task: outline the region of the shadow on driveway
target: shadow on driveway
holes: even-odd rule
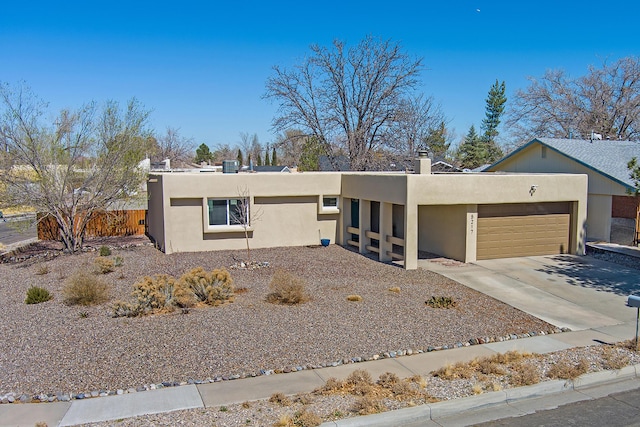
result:
[[[542,268],[536,269],[536,271],[552,275],[557,275],[565,277],[566,283],[571,285],[594,289],[601,291],[612,292],[618,295],[640,294],[640,274],[639,270],[622,266],[614,263],[601,261],[589,256],[580,257],[572,256],[559,255],[548,258],[554,263],[547,264]]]

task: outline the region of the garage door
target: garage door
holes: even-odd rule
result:
[[[570,203],[557,203],[523,204],[487,205],[478,205],[477,248],[477,260],[487,259],[567,253],[569,249],[570,219]]]

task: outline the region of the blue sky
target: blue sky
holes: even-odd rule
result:
[[[55,110],[77,107],[88,101],[125,100],[135,96],[152,111],[151,124],[161,134],[167,126],[179,128],[182,136],[193,137],[196,143],[236,145],[240,132],[257,133],[262,144],[275,140],[270,127],[278,105],[262,98],[272,66],[289,67],[305,58],[312,43],[328,45],[337,37],[352,46],[368,34],[399,42],[410,55],[423,58],[425,67],[418,90],[437,99],[458,135],[464,135],[471,124],[481,125],[488,88],[498,79],[506,81],[508,99],[516,90],[527,87],[527,76],[541,77],[546,69],[565,69],[572,77],[585,74],[589,65],[600,66],[604,60],[613,61],[623,56],[640,55],[640,34],[635,23],[640,15],[640,2],[625,0],[609,3],[582,1],[507,1],[469,0],[392,2],[335,0],[319,2],[279,1],[209,2],[88,1],[37,1],[4,3],[0,13],[0,81],[13,84],[23,80]]]

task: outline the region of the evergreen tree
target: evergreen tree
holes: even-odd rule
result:
[[[439,126],[434,129],[430,129],[428,134],[423,139],[423,146],[430,152],[434,159],[445,159],[451,143],[446,143],[446,136],[447,132],[444,121],[441,121]]]
[[[196,163],[207,162],[208,162],[213,159],[213,155],[207,145],[203,143],[196,150],[196,155],[194,160]]]
[[[268,145],[265,151],[265,156],[264,165],[266,166],[270,166],[271,164],[269,156],[269,148]]]
[[[488,156],[486,145],[478,135],[473,124],[469,130],[458,150],[457,156],[463,168],[473,169],[485,164]]]
[[[278,166],[278,164],[276,152],[276,148],[274,146],[272,149],[271,164],[274,166]]]
[[[251,166],[252,162],[251,155],[251,153],[249,153],[247,159],[247,165]]]
[[[498,127],[501,121],[501,116],[503,115],[507,99],[505,95],[506,87],[505,82],[499,83],[497,79],[495,84],[491,86],[486,100],[485,117],[481,125],[482,135],[482,139],[486,147],[487,154],[486,163],[492,163],[500,159],[503,155],[502,151],[495,140],[499,134]]]
[[[300,171],[316,171],[320,170],[320,156],[327,154],[323,146],[316,137],[308,137],[303,146],[298,167]]]
[[[237,158],[237,159],[239,163],[239,167],[242,167],[244,163],[243,162],[243,155],[241,149],[238,149]]]
[[[260,153],[258,153],[257,158],[257,166],[262,166],[262,158]]]

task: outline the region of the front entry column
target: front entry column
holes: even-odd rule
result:
[[[387,236],[393,236],[393,203],[380,202],[380,221],[379,228],[380,232],[379,251],[379,260],[383,262],[392,261],[391,253],[394,245],[387,240]]]
[[[365,248],[368,244],[368,239],[365,234],[365,232],[371,229],[371,202],[367,200],[360,199],[359,204],[360,211],[359,214],[359,253],[364,254],[369,251]]]

